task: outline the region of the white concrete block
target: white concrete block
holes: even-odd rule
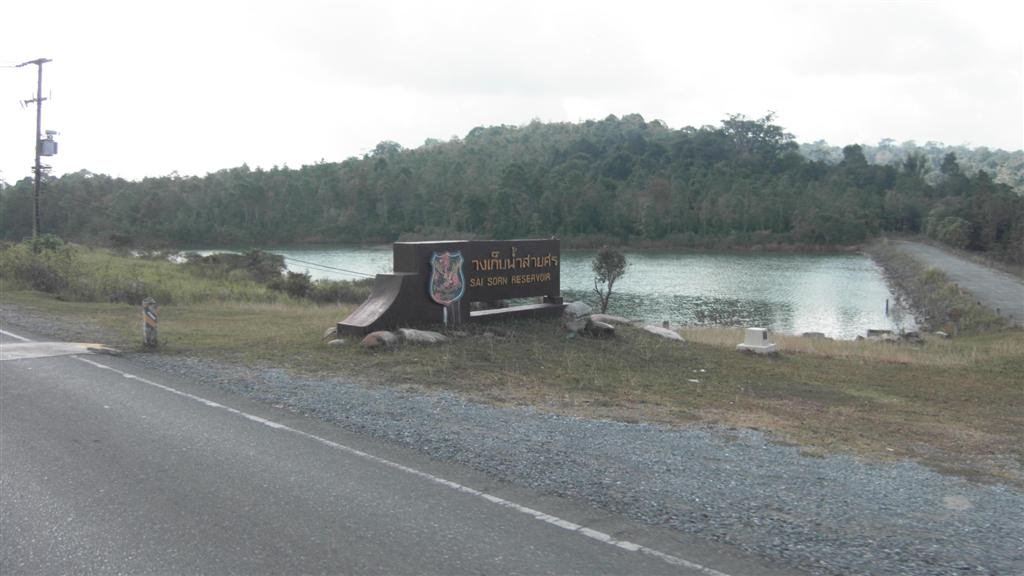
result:
[[[737,345],[737,349],[743,351],[749,351],[760,354],[768,354],[777,352],[777,345],[771,341],[769,332],[766,328],[746,328],[744,342]]]

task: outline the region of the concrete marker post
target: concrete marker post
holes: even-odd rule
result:
[[[148,297],[142,301],[143,311],[143,343],[146,348],[156,348],[158,344],[157,315],[157,302],[152,297]]]

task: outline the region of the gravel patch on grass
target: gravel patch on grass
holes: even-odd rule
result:
[[[669,524],[683,532],[729,543],[815,574],[1002,575],[1024,573],[1024,494],[1006,485],[982,485],[943,475],[912,462],[873,463],[846,456],[812,457],[801,454],[797,448],[778,445],[759,431],[706,426],[683,429],[566,417],[524,408],[502,408],[478,403],[449,392],[361,385],[341,379],[298,378],[278,369],[237,367],[198,359],[148,354],[128,354],[133,361],[203,385],[239,393],[268,403],[283,404],[347,429],[408,446],[436,458],[458,462],[512,483],[580,500],[654,524]],[[55,325],[12,310],[4,310],[3,319],[49,335]]]

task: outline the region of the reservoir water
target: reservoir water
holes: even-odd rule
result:
[[[910,313],[886,312],[886,299],[892,307],[895,300],[878,266],[870,258],[859,254],[737,254],[658,252],[626,252],[630,265],[625,276],[617,282],[608,312],[661,324],[666,319],[672,324],[744,326],[764,326],[783,333],[821,332],[833,338],[852,339],[871,328],[914,329]],[[391,271],[391,248],[338,247],[270,250],[285,256],[289,270],[307,272],[315,278],[352,279],[362,276],[338,269],[371,274]],[[562,251],[561,288],[567,301],[582,300],[594,303],[593,276],[590,266],[594,251]]]

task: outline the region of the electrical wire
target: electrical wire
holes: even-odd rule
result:
[[[333,271],[343,272],[371,278],[376,276],[375,274],[371,274],[327,265],[315,262],[312,262],[296,258],[289,256],[285,256],[286,260],[292,260],[300,263],[318,267],[322,269]]]

